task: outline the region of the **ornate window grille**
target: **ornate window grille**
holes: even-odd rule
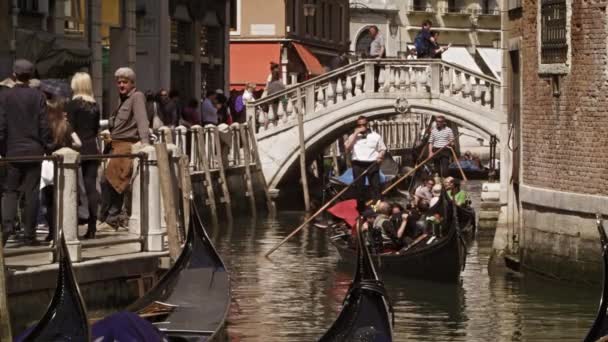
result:
[[[567,7],[566,0],[542,0],[541,5],[541,64],[562,64],[567,62],[568,47],[567,30]]]

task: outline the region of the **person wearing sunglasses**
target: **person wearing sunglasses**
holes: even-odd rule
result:
[[[367,175],[358,180],[353,186],[357,195],[357,207],[360,213],[365,209],[365,203],[367,199],[365,188],[365,179],[368,178],[370,189],[369,194],[371,199],[375,201],[380,200],[380,182],[379,167],[384,158],[387,148],[381,136],[369,128],[368,121],[364,116],[360,116],[356,122],[356,127],[345,143],[346,151],[351,153],[353,179],[355,179],[369,168]]]

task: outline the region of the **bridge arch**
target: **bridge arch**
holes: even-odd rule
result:
[[[317,151],[351,129],[357,117],[363,115],[371,119],[382,119],[396,114],[394,106],[397,99],[406,99],[410,112],[443,116],[459,125],[478,133],[486,139],[493,135],[499,137],[500,127],[506,120],[506,116],[500,109],[500,83],[496,80],[463,68],[441,61],[363,60],[285,90],[281,92],[247,105],[247,115],[263,127],[256,135],[262,167],[269,187],[277,187],[285,176],[297,163],[300,151],[296,115],[303,112],[305,142],[307,151]]]
[[[358,117],[362,115],[371,120],[377,120],[395,116],[394,101],[388,100],[381,105],[375,107],[359,106],[359,110],[350,110],[348,114],[340,115],[337,111],[330,117],[325,119],[323,124],[313,124],[319,128],[315,130],[312,122],[305,122],[305,142],[307,154],[314,154],[342,135],[352,130]],[[410,106],[410,112],[418,114],[443,115],[450,121],[475,132],[487,139],[492,135],[498,136],[499,125],[487,120],[482,122],[471,120],[470,113],[452,110],[444,107],[438,107],[426,104],[420,104]],[[299,164],[300,147],[297,139],[290,139],[292,142],[269,139],[275,149],[278,143],[285,151],[283,161],[279,162],[276,169],[272,171],[272,178],[267,177],[269,186],[274,188],[278,186],[289,172]],[[259,144],[262,149],[260,153],[264,153],[265,144],[263,139]],[[297,135],[297,128],[293,127],[294,132]]]

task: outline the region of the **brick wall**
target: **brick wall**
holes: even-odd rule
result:
[[[599,0],[572,0],[571,39],[572,63],[569,74],[560,78],[561,96],[554,98],[550,77],[538,76],[537,21],[537,0],[524,0],[522,21],[523,27],[522,58],[523,100],[522,112],[523,170],[523,179],[525,184],[563,191],[602,195],[608,195],[608,34],[606,2]]]

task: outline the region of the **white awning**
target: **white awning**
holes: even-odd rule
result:
[[[490,48],[477,48],[478,53],[486,64],[490,69],[495,77],[500,80],[501,79],[502,57],[502,53],[500,49]]]
[[[451,63],[459,65],[476,72],[483,73],[471,55],[465,47],[450,47],[449,49],[442,53],[442,60]]]

